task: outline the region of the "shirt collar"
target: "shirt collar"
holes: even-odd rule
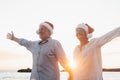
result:
[[[46,42],[50,41],[51,37],[48,38],[48,39],[44,41],[40,41],[39,44],[40,45],[41,44],[48,43]]]

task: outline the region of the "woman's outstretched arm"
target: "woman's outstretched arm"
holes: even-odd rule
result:
[[[98,38],[96,44],[99,46],[101,46],[105,44],[113,39],[117,37],[120,37],[120,27],[117,28],[109,32],[102,36]]]

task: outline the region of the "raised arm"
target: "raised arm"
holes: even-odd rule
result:
[[[96,44],[99,46],[101,46],[115,38],[120,36],[120,27],[119,27],[115,29],[102,36],[97,39]]]
[[[19,38],[15,37],[13,31],[10,31],[12,32],[7,34],[7,38],[16,42],[19,43]]]
[[[29,51],[30,49],[31,51],[32,41],[29,41],[25,39],[15,37],[13,32],[11,31],[12,32],[7,34],[7,38],[11,40],[16,42],[22,46],[26,47]]]

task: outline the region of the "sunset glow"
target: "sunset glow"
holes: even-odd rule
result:
[[[13,31],[15,35],[19,38],[23,38],[34,41],[35,40],[40,40],[38,35],[36,34],[36,30],[38,30],[39,24],[44,21],[49,21],[54,24],[54,29],[53,33],[52,38],[58,40],[62,45],[68,58],[70,59],[70,66],[74,69],[76,65],[73,60],[74,59],[71,59],[73,52],[74,49],[79,43],[75,35],[75,28],[79,22],[80,23],[85,22],[92,26],[95,30],[93,34],[93,37],[99,37],[119,26],[120,26],[120,0],[92,0],[0,0],[0,29],[0,70],[18,70],[16,69],[23,68],[32,67],[32,54],[25,48],[14,42],[7,39],[6,38],[6,34],[9,32]],[[102,55],[103,67],[120,67],[120,37],[119,37],[110,42],[103,47],[102,48]]]
[[[75,62],[71,60],[70,64],[68,65],[74,70],[76,68],[77,64]]]

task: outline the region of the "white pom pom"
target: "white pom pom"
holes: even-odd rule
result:
[[[88,39],[92,37],[92,34],[87,34],[87,37]]]

